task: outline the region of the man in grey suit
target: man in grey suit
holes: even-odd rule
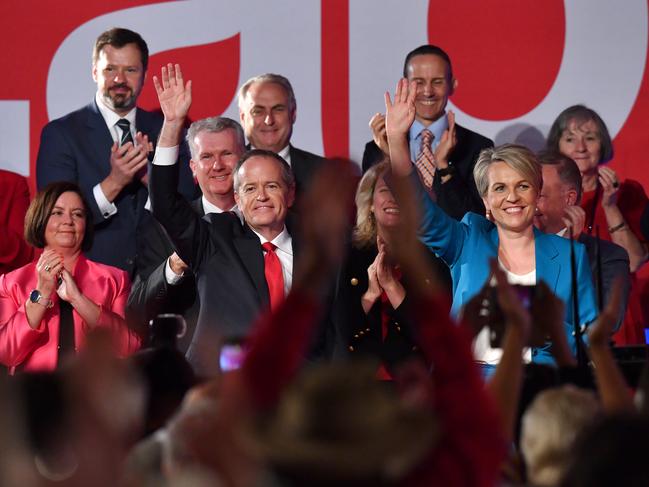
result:
[[[600,240],[581,232],[585,222],[585,214],[582,208],[578,206],[582,195],[581,175],[578,167],[573,160],[561,154],[543,154],[540,158],[543,175],[543,186],[538,202],[535,224],[539,229],[547,233],[553,233],[569,238],[569,227],[573,229],[574,237],[586,246],[596,291],[605,305],[616,279],[620,278],[623,291],[622,301],[615,330],[619,328],[625,315],[630,286],[629,258],[625,248],[608,241]],[[601,283],[598,283],[597,254],[598,246],[601,265]]]
[[[292,85],[287,78],[278,74],[266,73],[252,78],[245,82],[239,89],[238,100],[240,119],[251,149],[263,149],[277,153],[289,164],[295,177],[296,185],[296,192],[298,196],[306,189],[313,174],[325,159],[315,154],[297,148],[290,144],[293,128],[297,114],[297,105]]]

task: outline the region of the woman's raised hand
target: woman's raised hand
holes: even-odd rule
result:
[[[388,139],[392,136],[398,136],[405,135],[414,121],[415,117],[415,108],[416,82],[409,83],[407,79],[402,78],[397,84],[393,103],[388,92],[385,93],[386,116],[386,130]]]

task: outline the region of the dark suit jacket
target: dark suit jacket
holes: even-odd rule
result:
[[[269,305],[269,295],[264,273],[264,260],[260,241],[256,234],[233,213],[211,214],[202,219],[176,191],[178,172],[177,166],[154,166],[151,173],[150,188],[154,215],[164,226],[182,260],[188,264],[196,276],[197,288],[201,304],[196,330],[187,354],[188,359],[199,375],[213,375],[219,371],[219,346],[222,341],[245,338],[250,331],[253,323]],[[310,353],[311,359],[327,354],[326,330],[320,330]],[[293,233],[294,271],[299,253],[298,241]],[[291,234],[291,223],[287,218],[287,228]]]
[[[455,168],[455,174],[446,183],[442,184],[440,176],[436,173],[433,184],[433,188],[437,196],[437,204],[450,216],[460,221],[466,213],[470,211],[481,215],[485,214],[484,204],[476,188],[473,176],[473,168],[481,150],[494,146],[493,141],[483,136],[456,124],[457,144],[450,157],[449,164]],[[363,157],[362,167],[364,172],[372,166],[382,160],[384,155],[374,142],[370,141],[366,145]]]
[[[87,253],[87,258],[133,272],[136,251],[136,231],[143,216],[148,194],[147,189],[137,180],[122,190],[114,202],[118,213],[107,219],[102,216],[91,190],[110,174],[110,152],[113,141],[108,128],[94,100],[85,107],[50,122],[43,128],[37,162],[37,184],[39,189],[54,181],[71,181],[78,184],[90,206],[95,224],[95,237],[93,246]],[[164,119],[158,114],[138,109],[136,113],[136,127],[155,144]],[[185,151],[180,190],[188,198],[193,199],[196,190],[188,165]]]
[[[627,310],[627,306],[631,284],[629,261],[628,253],[624,248],[612,242],[600,239],[601,273],[601,288],[602,306],[605,306],[608,301],[615,280],[619,277],[623,280],[621,281],[622,291],[622,299],[621,306],[618,312],[618,317],[615,329],[616,331],[621,325]],[[597,238],[582,233],[578,240],[585,245],[589,260],[595,288],[598,293],[597,272]]]
[[[408,294],[400,306],[395,309],[388,306],[389,320],[385,339],[382,335],[382,322],[381,299],[377,300],[367,315],[364,311],[361,300],[369,285],[367,270],[377,256],[376,247],[362,248],[350,247],[345,262],[340,270],[330,319],[335,328],[335,342],[333,354],[335,358],[367,356],[380,361],[390,368],[417,352],[417,344],[410,314]],[[430,251],[426,250],[435,273],[446,288],[450,297],[452,290],[452,283],[448,267]],[[408,289],[408,283],[404,280],[404,287]]]
[[[146,324],[161,313],[171,313],[183,315],[188,326],[184,336],[179,339],[178,347],[183,353],[187,351],[195,330],[200,306],[194,274],[188,269],[181,281],[175,285],[168,285],[165,276],[165,268],[168,257],[175,251],[173,244],[163,227],[150,213],[145,223],[141,224],[138,236],[136,267],[137,271],[128,300],[127,311],[127,319],[137,328],[147,332]],[[205,215],[201,199],[199,198],[191,203],[192,208],[201,217]]]
[[[296,148],[291,145],[289,149],[292,170],[295,177],[296,185],[296,195],[301,195],[308,186],[314,174],[318,169],[326,160],[325,158],[309,152]]]

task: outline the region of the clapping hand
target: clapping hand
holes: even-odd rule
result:
[[[455,116],[454,112],[449,110],[447,115],[449,128],[443,132],[440,141],[435,150],[435,161],[437,169],[443,169],[447,167],[450,156],[457,143],[457,139],[455,121]]]
[[[372,132],[373,141],[386,156],[389,155],[389,147],[387,139],[386,124],[386,116],[380,113],[376,113],[371,119],[369,123],[370,128]]]

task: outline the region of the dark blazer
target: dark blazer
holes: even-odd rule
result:
[[[92,260],[121,268],[132,273],[136,254],[136,230],[143,217],[148,194],[147,189],[137,180],[122,190],[114,202],[118,212],[107,220],[101,215],[93,194],[93,188],[110,174],[110,154],[113,141],[109,130],[94,100],[89,105],[50,122],[43,128],[36,166],[37,184],[39,189],[54,181],[71,181],[78,184],[90,206],[95,224],[95,237],[93,246],[86,254]],[[163,120],[159,114],[138,109],[136,113],[136,129],[147,135],[153,144],[157,141]],[[186,198],[194,199],[196,190],[187,162],[187,151],[184,152],[180,190]]]
[[[254,232],[233,213],[209,214],[204,219],[199,217],[186,200],[176,192],[178,166],[152,166],[150,189],[154,215],[164,226],[182,260],[188,264],[196,276],[197,289],[201,304],[196,331],[186,356],[199,375],[213,376],[219,369],[219,346],[222,341],[245,338],[250,331],[253,323],[269,305],[269,294],[264,272],[264,260],[260,240]],[[327,329],[320,329],[311,348],[310,358],[318,358],[328,353]],[[294,259],[294,276],[299,253],[299,241],[292,232],[291,220],[287,219],[287,227],[292,236]]]
[[[631,283],[628,252],[622,247],[612,242],[600,239],[600,248],[602,280],[602,306],[605,306],[608,301],[615,280],[619,277],[623,280],[621,281],[622,291],[622,299],[621,306],[618,312],[618,318],[615,326],[615,330],[619,329],[626,313]],[[595,289],[597,290],[597,238],[582,233],[578,240],[585,246],[589,261]]]
[[[296,182],[296,195],[301,195],[308,186],[314,174],[318,169],[327,159],[317,155],[294,147],[295,146],[290,145],[289,151],[291,162],[291,166]]]
[[[481,135],[456,124],[457,145],[451,154],[449,165],[454,167],[455,173],[446,183],[442,184],[440,176],[436,173],[433,183],[433,188],[437,197],[437,204],[450,216],[460,221],[467,212],[473,212],[481,215],[485,214],[484,204],[476,188],[473,176],[473,168],[481,150],[494,146],[493,141]],[[363,157],[362,168],[364,173],[373,165],[381,161],[384,155],[374,142],[370,141],[366,145]]]
[[[128,320],[135,328],[147,331],[146,324],[160,313],[171,313],[183,315],[188,326],[184,336],[179,339],[178,347],[183,353],[187,351],[195,330],[200,306],[194,274],[188,269],[181,281],[175,285],[168,285],[165,276],[165,268],[168,257],[175,251],[173,244],[163,227],[151,214],[141,226],[137,238],[138,242],[137,249],[136,267],[137,271],[134,279],[129,297],[126,311]],[[200,218],[205,215],[200,197],[192,202],[191,206]]]
[[[367,291],[369,283],[367,270],[377,256],[376,247],[358,248],[352,246],[347,253],[347,257],[339,273],[333,305],[330,312],[335,329],[334,359],[352,357],[371,357],[382,362],[390,368],[417,352],[417,342],[409,313],[408,294],[400,306],[395,309],[388,306],[389,320],[385,339],[382,335],[382,316],[380,298],[366,315],[363,309],[361,301],[363,294]],[[452,286],[449,268],[431,252],[426,250],[436,274],[448,291],[450,297]],[[408,283],[404,280],[403,284],[407,291]]]

